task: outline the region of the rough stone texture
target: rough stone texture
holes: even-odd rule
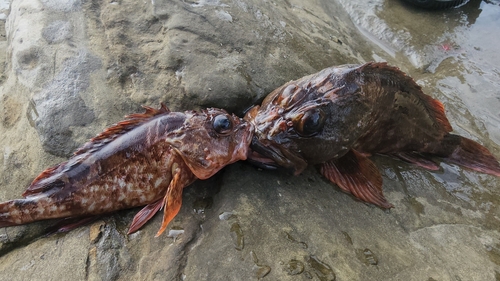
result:
[[[243,163],[234,164],[210,180],[198,182],[185,189],[183,207],[164,235],[154,238],[162,217],[157,216],[140,231],[127,237],[127,228],[137,210],[123,211],[66,234],[39,237],[52,222],[39,222],[24,226],[0,229],[0,280],[79,280],[307,280],[480,280],[500,280],[500,199],[498,179],[443,164],[443,171],[432,173],[386,158],[374,158],[383,173],[385,194],[396,207],[388,212],[356,201],[324,180],[312,167],[298,177],[270,171],[261,171]],[[285,82],[334,64],[355,63],[381,58],[396,64],[395,59],[359,35],[341,5],[333,1],[320,0],[272,2],[255,0],[145,1],[13,0],[6,23],[6,33],[0,37],[1,54],[0,101],[0,200],[18,198],[29,182],[45,168],[66,159],[75,148],[126,114],[140,111],[140,105],[156,106],[162,101],[175,110],[213,106],[239,113]],[[466,123],[459,132],[472,132],[498,156],[499,145],[478,127],[468,128]],[[470,114],[459,105],[450,115],[458,117]],[[403,59],[397,65],[412,71],[411,62]],[[473,125],[491,117],[486,114],[481,120],[471,119]],[[446,95],[447,101],[457,97]]]

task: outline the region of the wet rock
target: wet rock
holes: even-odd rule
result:
[[[285,268],[284,269],[288,274],[292,275],[296,275],[301,274],[304,270],[304,266],[303,262],[293,259],[291,260],[285,264]]]
[[[91,55],[85,50],[78,50],[74,57],[68,58],[62,65],[61,71],[51,80],[46,83],[41,91],[33,95],[32,99],[35,106],[30,110],[34,110],[37,117],[34,121],[35,126],[43,146],[46,151],[55,155],[62,156],[68,156],[80,145],[72,139],[73,130],[79,127],[83,127],[91,123],[95,118],[94,112],[85,103],[81,95],[90,86],[90,76],[92,72],[100,67],[100,60],[96,57]]]
[[[367,248],[363,249],[358,249],[356,250],[357,254],[359,260],[363,262],[367,265],[376,265],[378,264],[378,260],[374,253],[369,249]]]
[[[384,172],[384,190],[395,209],[386,211],[358,202],[323,180],[312,167],[298,178],[277,172],[260,171],[245,164],[234,164],[216,181],[201,181],[185,189],[182,209],[163,236],[154,239],[162,218],[157,216],[137,233],[126,235],[129,224],[138,210],[123,211],[65,234],[43,237],[44,229],[54,222],[40,222],[24,226],[0,229],[0,279],[19,280],[43,279],[118,280],[352,280],[494,280],[499,274],[498,194],[488,191],[498,189],[498,181],[444,164],[441,172],[431,173],[388,159],[375,158],[375,162]],[[357,63],[374,59],[395,60],[360,35],[340,4],[334,1],[318,0],[277,2],[228,0],[212,1],[53,1],[13,0],[6,23],[6,34],[0,33],[1,62],[0,99],[0,200],[15,199],[43,169],[65,160],[75,148],[127,114],[141,111],[140,105],[156,106],[162,101],[175,110],[213,106],[239,113],[285,82],[334,64]],[[470,129],[477,134],[483,127],[492,129],[497,111],[479,120],[470,120],[463,104],[458,104],[450,113],[462,124],[486,124]],[[454,101],[454,87],[444,91],[448,101]],[[488,134],[478,133],[480,139],[488,143]],[[445,85],[454,85],[455,80],[447,78]]]
[[[236,222],[232,224],[230,228],[231,235],[232,241],[233,239],[234,246],[236,250],[243,250],[244,246],[244,237],[243,232],[239,224],[239,223]]]
[[[72,25],[69,21],[55,20],[47,25],[42,32],[42,37],[50,44],[56,44],[71,39],[73,34],[73,29]]]
[[[320,281],[335,281],[336,277],[335,273],[329,265],[317,259],[318,258],[314,256],[310,256],[305,259],[314,273]]]

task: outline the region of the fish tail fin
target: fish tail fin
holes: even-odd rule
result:
[[[0,203],[0,227],[5,227],[19,225],[24,223],[22,220],[21,215],[21,211],[16,206],[16,201],[21,201],[19,200],[11,200],[4,202]]]
[[[483,173],[500,176],[500,164],[487,148],[480,144],[474,141],[464,137],[452,134],[446,135],[441,143],[435,147],[431,149],[430,153],[434,155],[442,158],[446,161]]]

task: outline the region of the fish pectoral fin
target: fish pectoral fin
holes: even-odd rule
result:
[[[371,203],[383,208],[391,208],[394,206],[388,202],[384,196],[382,190],[382,178],[375,164],[365,156],[360,153],[353,150],[351,150],[340,158],[322,164],[320,171],[322,174],[332,182],[336,184],[344,191],[352,194],[360,200]]]
[[[415,152],[398,152],[390,155],[398,158],[404,161],[418,166],[428,170],[435,171],[440,169],[439,165],[433,161]]]
[[[158,210],[160,210],[164,203],[164,201],[162,197],[161,199],[160,199],[153,203],[149,204],[142,209],[135,215],[127,233],[128,234],[134,233],[138,230],[157,213]]]
[[[177,168],[168,188],[165,196],[163,200],[165,206],[164,211],[163,221],[161,226],[155,237],[157,237],[162,234],[167,227],[170,221],[176,216],[180,209],[182,204],[182,193],[184,185],[180,182],[180,168]]]

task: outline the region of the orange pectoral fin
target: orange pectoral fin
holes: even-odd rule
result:
[[[180,180],[180,170],[181,169],[177,168],[174,176],[167,190],[167,193],[164,199],[163,198],[165,208],[164,209],[164,213],[163,222],[158,232],[155,236],[156,237],[162,234],[167,227],[170,221],[176,216],[180,209],[182,204],[182,194],[183,186]]]
[[[383,208],[391,208],[394,206],[388,202],[384,196],[382,190],[382,178],[377,168],[373,162],[360,153],[353,150],[350,150],[349,152],[340,158],[324,163],[321,167],[320,172],[332,182],[336,184],[344,191],[353,195],[361,200],[374,204]]]
[[[149,204],[146,206],[134,216],[134,218],[131,224],[127,233],[128,234],[134,233],[135,232],[141,228],[145,223],[155,215],[158,210],[160,210],[163,205],[164,201],[163,198],[161,199],[156,201],[156,202]]]

